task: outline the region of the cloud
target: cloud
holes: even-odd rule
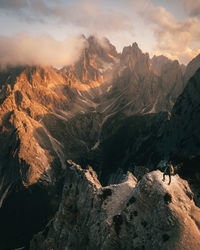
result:
[[[126,30],[132,30],[133,27],[128,16],[119,10],[113,9],[112,6],[107,4],[105,0],[100,1],[96,0],[76,0],[72,1],[54,0],[2,0],[0,3],[0,13],[9,13],[9,14],[19,18],[21,23],[27,22],[30,28],[32,23],[42,24],[46,23],[63,29],[69,24],[70,29],[74,28],[87,34],[97,34],[101,36],[107,35],[110,31],[110,33],[121,31],[122,33]],[[43,36],[39,38],[34,38],[32,35],[24,34],[9,38],[0,37],[0,65],[9,65],[36,64],[48,64],[60,67],[67,64],[71,64],[78,59],[81,50],[85,45],[84,40],[71,38],[63,42],[59,42],[47,36]]]
[[[178,0],[181,1],[183,3],[185,12],[191,16],[200,16],[200,1],[198,0]]]
[[[0,9],[4,9],[15,10],[28,7],[27,1],[25,0],[1,0],[0,3]]]
[[[188,63],[193,57],[200,52],[192,46],[200,41],[200,20],[197,18],[188,18],[184,20],[178,20],[170,13],[165,9],[161,7],[156,7],[149,2],[148,8],[139,10],[140,15],[144,17],[146,21],[153,31],[157,42],[155,49],[155,54],[162,54],[167,56],[173,59],[179,59],[180,62],[184,63]]]
[[[97,31],[99,32],[104,31],[108,32],[110,31],[129,30],[133,27],[128,16],[123,13],[118,11],[114,11],[110,9],[106,9],[99,1],[83,0],[85,1],[80,1],[69,8],[66,7],[64,8],[59,7],[55,8],[53,14],[65,22],[69,22],[76,25],[80,27],[87,27],[87,30],[92,33]]]
[[[16,15],[25,20],[35,22],[41,21],[42,22],[49,22],[51,19],[55,22],[62,24],[72,24],[81,27],[85,28],[91,33],[98,31],[98,32],[105,31],[110,32],[108,31],[128,30],[133,28],[133,25],[131,24],[129,16],[122,12],[121,11],[113,10],[112,7],[107,7],[104,1],[90,0],[63,1],[59,0],[54,1],[34,0],[28,0],[28,5],[26,0],[13,0],[15,1],[7,0],[9,1],[4,0],[0,3],[0,7],[6,9]]]
[[[128,0],[124,1],[118,0],[112,0],[108,1],[104,0],[73,0],[68,1],[58,0],[0,0],[0,12],[9,12],[13,15],[18,15],[22,23],[26,20],[30,24],[33,22],[38,24],[39,22],[57,25],[62,28],[69,24],[70,29],[74,28],[83,33],[90,34],[98,34],[101,36],[115,37],[118,43],[125,44],[126,36],[128,33],[133,39],[133,35],[142,39],[141,34],[145,32],[152,34],[153,30],[152,40],[156,42],[154,52],[166,55],[171,58],[179,59],[180,62],[187,63],[195,55],[199,53],[200,29],[200,20],[198,16],[200,12],[200,0],[173,0],[173,4],[181,3],[189,16],[183,20],[179,20],[165,9],[161,7],[157,7],[152,4],[151,0]],[[143,29],[139,35],[133,32],[140,28],[141,20],[145,20],[146,26],[142,25]],[[133,23],[137,26],[137,29],[134,29]],[[144,44],[147,43],[144,35]],[[156,1],[157,4],[162,1]],[[149,28],[151,29],[150,33]]]
[[[0,63],[1,67],[5,67],[8,65],[12,66],[23,65],[52,65],[57,67],[61,67],[73,63],[78,60],[80,55],[82,51],[87,45],[86,40],[82,37],[70,37],[63,42],[57,41],[52,38],[48,36],[42,36],[38,38],[33,37],[28,34],[23,34],[12,37],[0,37]]]

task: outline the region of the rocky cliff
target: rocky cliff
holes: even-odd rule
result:
[[[164,133],[164,136],[162,140],[162,151],[167,153],[170,155],[177,153],[179,153],[187,156],[198,155],[200,154],[199,150],[200,140],[200,132],[199,127],[200,115],[199,117],[200,111],[200,70],[198,70],[194,76],[190,79],[182,94],[178,98],[172,112],[170,121],[166,125]]]
[[[63,87],[64,79],[57,71],[52,68],[38,67],[22,67],[17,70],[11,68],[5,73],[6,77],[2,78],[2,89],[0,95],[0,141],[1,145],[0,160],[0,181],[1,185],[0,192],[0,203],[1,207],[0,212],[1,223],[0,230],[2,238],[0,242],[0,249],[19,247],[30,237],[32,233],[41,227],[56,208],[56,204],[51,206],[50,196],[52,196],[52,204],[56,201],[57,191],[50,188],[50,186],[56,186],[62,178],[62,159],[61,144],[53,138],[47,129],[43,120],[47,115],[51,114],[55,116],[57,110],[68,107],[72,93]],[[39,202],[47,210],[45,211],[39,206]],[[38,217],[34,217],[33,210],[38,213]],[[26,228],[28,227],[27,222],[31,225],[27,231]],[[14,225],[12,226],[14,220]]]
[[[163,56],[154,56],[151,61],[151,65],[153,70],[159,76],[161,80],[161,85],[166,95],[164,98],[169,101],[168,102],[168,112],[170,107],[172,108],[177,98],[182,92],[184,88],[183,79],[183,72],[184,74],[183,67],[185,66],[180,65],[178,61],[176,60],[173,61]]]
[[[171,185],[162,181],[162,173],[158,171],[151,172],[145,175],[138,183],[135,177],[129,171],[120,184],[102,187],[97,178],[96,174],[91,168],[84,170],[79,166],[69,161],[69,165],[66,171],[66,176],[61,203],[58,211],[55,216],[46,227],[44,231],[35,236],[31,243],[31,249],[39,250],[52,249],[67,249],[71,250],[84,249],[110,250],[123,249],[147,249],[151,250],[164,249],[200,249],[200,209],[196,207],[193,201],[193,195],[186,181],[182,180],[178,175],[172,177],[172,181]]]
[[[105,184],[108,180],[107,173],[112,174],[120,168],[126,171],[129,167],[130,161],[139,164],[145,164],[154,150],[154,146],[162,123],[168,119],[168,113],[154,113],[160,111],[170,111],[175,99],[182,88],[180,66],[177,62],[169,61],[161,76],[155,73],[151,65],[151,61],[148,54],[141,51],[136,43],[131,46],[125,47],[121,54],[117,53],[115,47],[106,39],[100,39],[93,37],[86,39],[88,46],[84,50],[79,60],[74,64],[59,70],[52,67],[35,66],[10,68],[0,73],[0,141],[1,145],[0,158],[0,217],[2,222],[0,226],[0,233],[2,237],[0,249],[21,247],[28,243],[33,234],[43,227],[47,221],[56,211],[61,195],[66,159],[71,159],[84,167],[91,164],[98,173],[100,178]],[[33,218],[30,222],[29,230],[25,230],[29,218]],[[112,156],[118,151],[117,162]],[[39,214],[38,218],[34,218],[35,210]],[[17,221],[12,228],[12,221]],[[126,138],[124,139],[124,131],[126,131]],[[44,209],[39,209],[41,204]],[[28,212],[23,214],[22,210]]]
[[[102,93],[102,91],[106,91],[110,85],[110,82],[112,78],[112,72],[118,61],[119,54],[117,52],[115,47],[110,43],[108,39],[104,38],[98,38],[94,36],[91,36],[87,39],[84,37],[87,47],[83,50],[79,60],[72,65],[62,68],[61,71],[70,79],[69,81],[71,86],[81,91],[84,96],[88,92],[94,99],[95,93],[90,94],[91,88],[87,87],[92,87],[94,93],[95,88],[97,93]],[[106,87],[102,87],[105,83]],[[87,98],[89,97],[87,94]]]
[[[191,62],[189,62],[186,68],[184,75],[184,84],[185,86],[190,79],[196,72],[200,67],[200,54],[198,55],[194,58],[193,58]]]
[[[148,53],[143,53],[135,42],[131,46],[125,47],[119,57],[121,61],[115,67],[112,83],[112,87],[109,91],[107,95],[104,96],[104,101],[98,108],[101,112],[102,110],[108,114],[121,111],[128,116],[135,113],[153,113],[163,111],[170,111],[172,108],[177,98],[183,90],[183,74],[181,66],[178,62],[167,59],[167,63],[162,63],[162,71],[159,75],[154,68],[156,68],[155,63],[151,63]]]

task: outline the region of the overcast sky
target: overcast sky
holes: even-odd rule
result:
[[[55,61],[58,66],[70,63],[78,58],[79,52],[85,45],[78,35],[83,34],[87,35],[94,34],[107,37],[116,47],[119,52],[123,47],[131,44],[135,41],[144,52],[149,52],[151,56],[162,54],[186,64],[195,56],[200,53],[200,0],[0,0],[0,63],[5,63],[21,64],[27,61],[32,63],[36,63],[41,60],[41,63],[51,62]]]

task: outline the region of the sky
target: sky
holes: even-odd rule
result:
[[[144,52],[148,52],[150,56],[157,55],[165,55],[172,59],[178,59],[180,63],[186,64],[194,57],[200,53],[200,0],[0,0],[0,64],[5,65],[10,64],[15,65],[27,63],[28,64],[52,64],[59,67],[70,64],[77,60],[82,49],[87,46],[84,40],[80,35],[96,35],[99,37],[107,37],[116,47],[119,52],[126,46],[130,45],[134,42],[137,42],[139,46]]]

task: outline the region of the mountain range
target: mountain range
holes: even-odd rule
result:
[[[199,95],[200,69],[200,56],[195,57],[187,66],[182,65],[176,60],[171,60],[164,56],[155,56],[151,59],[148,53],[143,53],[136,43],[124,48],[120,54],[107,38],[101,39],[91,36],[86,39],[87,46],[82,52],[77,62],[59,69],[43,65],[10,67],[0,72],[0,142],[1,146],[0,157],[0,217],[1,221],[0,232],[2,239],[0,243],[0,249],[12,249],[24,246],[28,247],[33,235],[42,230],[55,213],[63,201],[62,194],[67,165],[65,161],[69,159],[81,165],[84,170],[90,164],[98,175],[101,183],[105,185],[118,183],[124,173],[128,171],[134,172],[137,166],[144,166],[150,170],[156,170],[160,161],[169,159],[182,166],[180,173],[185,178],[185,170],[191,161],[199,157],[200,134],[199,125],[199,116],[200,100]],[[193,180],[197,182],[199,169],[194,169]],[[192,189],[197,193],[198,187]]]

